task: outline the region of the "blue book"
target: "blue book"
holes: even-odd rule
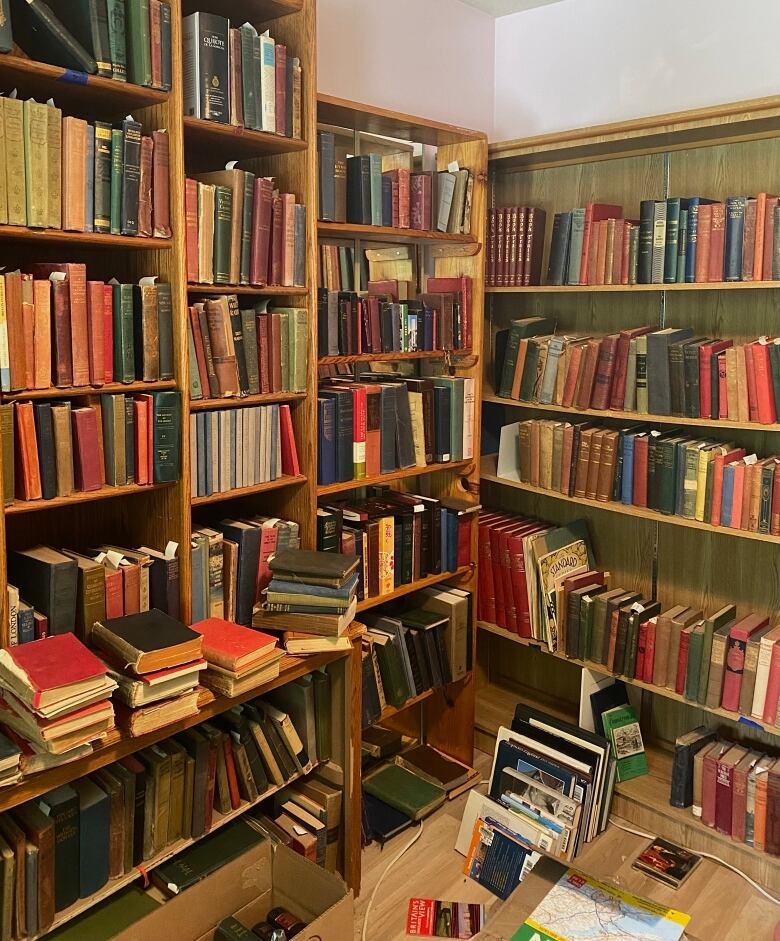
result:
[[[686,242],[685,271],[685,283],[695,283],[696,250],[698,230],[698,210],[700,204],[708,204],[715,201],[702,197],[695,196],[688,199],[688,207]]]
[[[35,631],[34,610],[32,606],[20,600],[18,614],[17,626],[18,636],[18,642],[22,644],[35,640]]]
[[[507,899],[517,886],[522,876],[524,864],[530,850],[527,846],[520,844],[518,835],[511,835],[499,824],[493,820],[486,820],[487,829],[491,832],[491,837],[482,841],[476,852],[470,871],[470,876],[503,900]]]
[[[392,227],[392,181],[388,176],[382,175],[382,225],[388,227]]]
[[[447,531],[448,571],[457,571],[458,532],[459,524],[459,514],[455,511],[446,509],[447,525]]]
[[[721,503],[721,510],[720,521],[722,526],[729,526],[731,521],[732,511],[734,482],[735,468],[731,464],[724,467],[723,485]]]
[[[207,542],[205,538],[193,543],[191,551],[192,569],[192,619],[194,624],[207,618],[206,606],[205,587],[207,583],[207,567],[208,563],[207,554]]]
[[[448,554],[449,532],[447,524],[447,511],[442,507],[440,517],[440,541],[441,539],[440,551],[441,571],[446,571],[448,568]]]
[[[381,226],[383,218],[382,162],[382,155],[371,153],[367,156],[369,161],[371,224]]]
[[[745,212],[747,200],[745,196],[731,196],[726,199],[725,212],[726,216],[724,262],[724,281],[740,281],[742,277],[742,268]]]
[[[255,598],[260,554],[260,527],[234,520],[223,520],[214,527],[223,532],[224,536],[238,544],[238,560],[235,621],[239,624],[250,625]]]
[[[315,585],[303,582],[287,580],[279,578],[273,578],[268,586],[268,591],[273,592],[302,594],[335,599],[348,599],[355,593],[360,575],[355,571],[349,578],[342,587],[338,588]]]
[[[335,483],[336,479],[335,402],[331,399],[318,398],[317,402],[318,410],[318,458],[317,479],[319,485],[327,485]]]
[[[634,447],[635,433],[629,433],[625,435],[623,446],[622,479],[621,502],[626,505],[631,505],[633,501],[633,479]]]
[[[108,882],[109,870],[110,801],[108,794],[89,778],[85,777],[72,783],[79,796],[79,894],[81,898],[87,898],[101,889]]]

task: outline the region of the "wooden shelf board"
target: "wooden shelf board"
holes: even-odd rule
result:
[[[317,94],[317,119],[319,123],[367,132],[372,134],[437,146],[471,140],[486,140],[485,133],[397,112],[324,94]]]
[[[273,296],[273,295],[306,296],[309,289],[304,286],[284,286],[272,285],[268,286],[209,284],[201,284],[190,282],[187,287],[188,293],[194,295],[204,294],[213,295],[233,294],[240,295]]]
[[[433,351],[398,352],[386,353],[368,353],[327,356],[318,358],[318,365],[324,365],[345,364],[361,362],[390,362],[410,360],[419,360],[440,359],[449,356],[453,358],[471,356],[472,352],[468,350],[456,350],[448,351],[437,350]]]
[[[204,839],[222,827],[230,823],[286,787],[308,774],[320,765],[318,763],[312,763],[304,770],[295,773],[285,784],[268,788],[253,801],[242,800],[239,807],[225,814],[221,814],[214,808],[211,828],[203,836],[174,841],[153,857],[143,862],[143,868],[147,874],[181,852]],[[86,898],[79,899],[72,905],[56,914],[54,921],[46,934],[66,924],[96,905],[137,881],[142,875],[138,867],[134,867],[128,873],[112,878],[96,893]]]
[[[34,97],[39,101],[54,96],[59,107],[65,107],[68,113],[76,113],[93,118],[109,115],[123,115],[135,108],[160,104],[168,100],[167,92],[79,72],[9,54],[0,54],[0,79],[4,88],[18,86],[20,99]]]
[[[182,0],[182,14],[186,15],[193,12],[202,11],[213,12],[229,18],[231,21],[243,23],[249,20],[254,26],[293,13],[300,12],[303,8],[303,0]]]
[[[536,495],[632,517],[670,525],[696,529],[715,534],[764,542],[776,545],[780,544],[780,537],[772,535],[716,526],[703,522],[674,515],[668,515],[644,508],[610,501],[603,502],[593,499],[570,496],[524,483],[499,477],[496,473],[496,455],[487,455],[482,458],[480,476],[482,481],[507,486]]]
[[[481,630],[517,644],[537,650],[548,656],[613,677],[654,694],[715,715],[733,722],[745,721],[760,731],[765,731],[774,735],[780,735],[780,728],[765,725],[749,716],[743,717],[739,714],[719,707],[708,707],[697,702],[693,702],[672,690],[620,674],[609,671],[605,665],[593,661],[570,658],[561,652],[553,652],[542,642],[532,638],[521,637],[495,624],[483,621],[477,621],[477,627]]]
[[[116,248],[136,250],[170,250],[173,245],[173,240],[168,238],[155,238],[115,235],[90,232],[74,232],[57,229],[36,229],[20,226],[0,225],[0,239],[41,243],[49,243],[79,245],[108,248]]]
[[[696,283],[652,284],[641,284],[625,285],[621,284],[601,285],[540,285],[505,287],[485,287],[485,294],[529,294],[602,293],[618,293],[632,292],[639,293],[669,291],[674,292],[701,291],[763,290],[780,288],[780,281],[761,281],[716,282]]]
[[[431,230],[406,229],[372,225],[363,225],[354,223],[317,222],[319,237],[351,239],[357,239],[389,243],[438,242],[472,245],[477,244],[474,235],[454,234]]]
[[[52,387],[48,389],[36,389],[2,394],[3,401],[13,401],[33,399],[43,399],[66,398],[81,396],[92,396],[102,394],[131,394],[148,393],[176,388],[176,380],[163,380],[154,382],[139,381],[130,383],[109,382],[101,386],[90,386]]]
[[[445,581],[462,577],[471,573],[471,566],[463,566],[455,571],[435,574],[408,584],[399,586],[393,592],[364,599],[357,604],[357,611],[361,612],[397,599],[426,587],[433,586]]]
[[[390,718],[402,712],[420,704],[433,695],[435,689],[429,689],[424,691],[420,694],[409,698],[406,702],[399,706],[394,706],[388,705],[382,710],[379,717],[376,721],[381,722]]]
[[[780,432],[780,423],[762,424],[756,422],[745,422],[720,419],[694,418],[649,414],[620,410],[581,409],[573,406],[569,408],[557,405],[534,403],[507,398],[491,394],[482,395],[483,402],[536,411],[546,411],[550,413],[604,418],[638,422],[643,422],[729,430],[741,430],[771,432]]]
[[[174,486],[177,482],[159,484],[141,485],[136,484],[117,487],[105,486],[98,490],[88,491],[78,491],[66,497],[58,497],[48,500],[41,499],[29,501],[17,500],[5,507],[5,514],[9,515],[47,510],[62,507],[87,503],[108,499],[113,499],[136,494],[146,493]]]
[[[0,812],[6,811],[38,796],[55,787],[68,783],[131,754],[216,716],[235,706],[279,687],[334,661],[350,655],[349,651],[337,651],[301,657],[284,656],[281,662],[279,677],[233,698],[213,695],[207,691],[209,699],[199,706],[199,713],[162,728],[138,737],[130,737],[115,728],[107,741],[97,746],[92,753],[72,762],[23,778],[21,782],[11,788],[0,790]]]
[[[424,467],[415,466],[371,477],[326,485],[317,485],[317,495],[322,496],[349,491],[360,488],[371,486],[448,470],[453,471],[465,468],[473,464],[473,459],[463,461],[429,464]]]
[[[274,392],[252,395],[226,397],[222,398],[209,398],[194,400],[190,400],[189,406],[191,411],[215,410],[242,407],[263,404],[300,401],[306,398],[306,392]]]
[[[306,151],[308,147],[307,141],[284,136],[216,122],[185,115],[183,119],[185,148],[192,148],[197,163],[200,164],[212,154],[214,164],[224,167],[226,158],[237,160],[246,158]]]
[[[193,507],[221,502],[255,494],[281,489],[289,486],[303,484],[307,479],[304,475],[292,476],[283,475],[275,480],[242,488],[239,488],[224,492],[216,493],[206,496],[199,496],[193,497],[191,503]]]

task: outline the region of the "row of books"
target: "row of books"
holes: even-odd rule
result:
[[[145,485],[168,483],[179,479],[181,463],[181,404],[179,391],[171,390],[145,395],[101,395],[99,403],[74,407],[69,401],[14,402],[0,406],[0,427],[2,431],[3,483],[6,506],[17,500],[48,500],[101,489],[105,486],[120,487],[128,484]]]
[[[100,388],[104,383],[168,380],[173,378],[172,297],[170,283],[157,283],[154,277],[142,278],[139,284],[120,284],[114,279],[108,282],[87,279],[86,264],[70,263],[33,263],[26,272],[12,271],[0,276],[0,388],[4,391],[95,386]]]
[[[89,122],[70,116],[62,117],[62,110],[53,105],[9,96],[2,98],[0,105],[5,131],[0,150],[5,172],[0,178],[0,223],[37,228],[134,236],[171,238],[169,187],[169,140],[167,131],[159,130],[150,135],[143,134],[141,124],[128,117],[117,128],[104,121]]]
[[[640,424],[619,430],[594,424],[531,420],[503,428],[506,449],[516,446],[519,456],[518,479],[543,489],[605,502],[613,501],[748,532],[780,534],[780,456],[761,458],[732,443],[696,438],[677,429],[659,432]]]
[[[486,266],[486,287],[505,287],[541,284],[546,214],[544,209],[530,207],[506,207],[489,209]]]
[[[135,549],[106,545],[80,552],[69,549],[58,550],[50,546],[41,545],[9,553],[8,609],[9,613],[8,637],[11,645],[22,644],[48,636],[74,631],[85,642],[94,623],[156,608],[176,618],[179,613],[179,561],[175,548],[169,547],[162,551],[144,546]]]
[[[201,526],[194,530],[192,540],[192,608],[194,621],[215,617],[220,618],[227,616],[231,621],[246,625],[250,624],[258,595],[271,579],[269,560],[273,555],[300,547],[299,523],[274,517],[255,516],[241,519],[223,519],[212,527]]]
[[[469,503],[455,498],[436,499],[376,486],[368,488],[365,499],[348,499],[325,504],[317,509],[317,544],[320,551],[356,554],[360,560],[357,594],[360,600],[389,594],[399,587],[442,572],[454,571],[469,563],[472,520],[476,507]]]
[[[467,169],[415,172],[404,166],[399,166],[399,154],[384,155],[377,153],[350,155],[348,146],[337,141],[334,132],[319,130],[317,136],[319,187],[318,219],[326,221],[468,234],[471,230],[471,209],[474,175]]]
[[[305,392],[307,380],[308,336],[308,312],[306,308],[269,308],[269,301],[265,299],[248,308],[240,308],[237,295],[222,295],[194,304],[189,308],[188,329],[190,348],[189,370],[191,398],[199,399],[279,392]]]
[[[280,193],[274,186],[273,178],[257,176],[249,171],[233,168],[204,174],[185,180],[185,209],[188,282],[201,284],[306,286],[306,207],[297,203],[293,193]]]
[[[368,265],[365,250],[358,252],[356,257],[354,247],[350,245],[342,245],[320,239],[318,246],[319,269],[318,274],[318,285],[330,291],[354,291],[368,283],[369,277]],[[360,265],[360,271],[356,274],[355,266],[356,262]]]
[[[499,396],[567,408],[611,409],[694,418],[723,419],[770,424],[775,423],[780,392],[780,343],[767,336],[741,345],[732,340],[695,336],[692,328],[665,328],[658,331],[651,326],[633,327],[605,337],[554,335],[555,325],[549,318],[535,317],[512,321],[510,327],[496,333],[496,381]]]
[[[366,373],[356,382],[334,378],[323,381],[318,392],[318,483],[322,485],[369,478],[399,469],[465,460],[473,457],[474,401],[473,378],[443,377],[411,379],[384,373]]]
[[[692,814],[707,826],[739,843],[747,845],[775,857],[780,856],[780,759],[756,749],[721,738],[713,731],[699,726],[676,740],[670,804],[677,807],[690,807]]]
[[[624,219],[622,206],[595,203],[555,215],[551,240],[547,284],[632,284],[693,283],[772,280],[778,272],[780,260],[775,247],[775,228],[780,215],[777,196],[760,192],[757,197],[730,196],[723,203],[703,197],[641,200],[639,221]]]
[[[196,497],[228,492],[273,481],[283,476],[297,476],[301,473],[289,405],[275,403],[267,406],[249,406],[219,410],[195,412],[190,415],[190,438],[192,494]]]
[[[172,72],[171,58],[172,32],[171,7],[167,0],[127,0],[123,3],[115,0],[97,0],[86,5],[61,2],[50,4],[36,0],[21,2],[13,1],[0,33],[0,52],[9,52],[16,43],[29,57],[81,73],[95,74],[106,78],[170,91]]]
[[[359,295],[355,292],[318,290],[318,340],[320,356],[354,355],[358,354],[470,349],[472,336],[472,317],[471,278],[428,278],[427,291],[416,299],[398,301],[398,281],[370,282],[368,295]]]
[[[291,54],[286,45],[275,41],[268,29],[261,34],[248,22],[235,29],[228,18],[209,12],[195,12],[182,19],[182,50],[184,66],[184,115],[297,139],[302,137],[302,72],[300,59]]]

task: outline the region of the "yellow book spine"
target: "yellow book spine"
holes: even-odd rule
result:
[[[379,554],[378,564],[379,574],[379,595],[391,594],[394,589],[394,517],[384,517],[379,520]]]

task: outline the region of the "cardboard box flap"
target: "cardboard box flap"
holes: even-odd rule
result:
[[[312,863],[299,854],[282,845],[276,845],[273,851],[273,892],[274,906],[282,906],[290,909],[304,921],[311,922],[325,914],[347,895],[347,888],[341,876],[318,867],[312,872]]]

